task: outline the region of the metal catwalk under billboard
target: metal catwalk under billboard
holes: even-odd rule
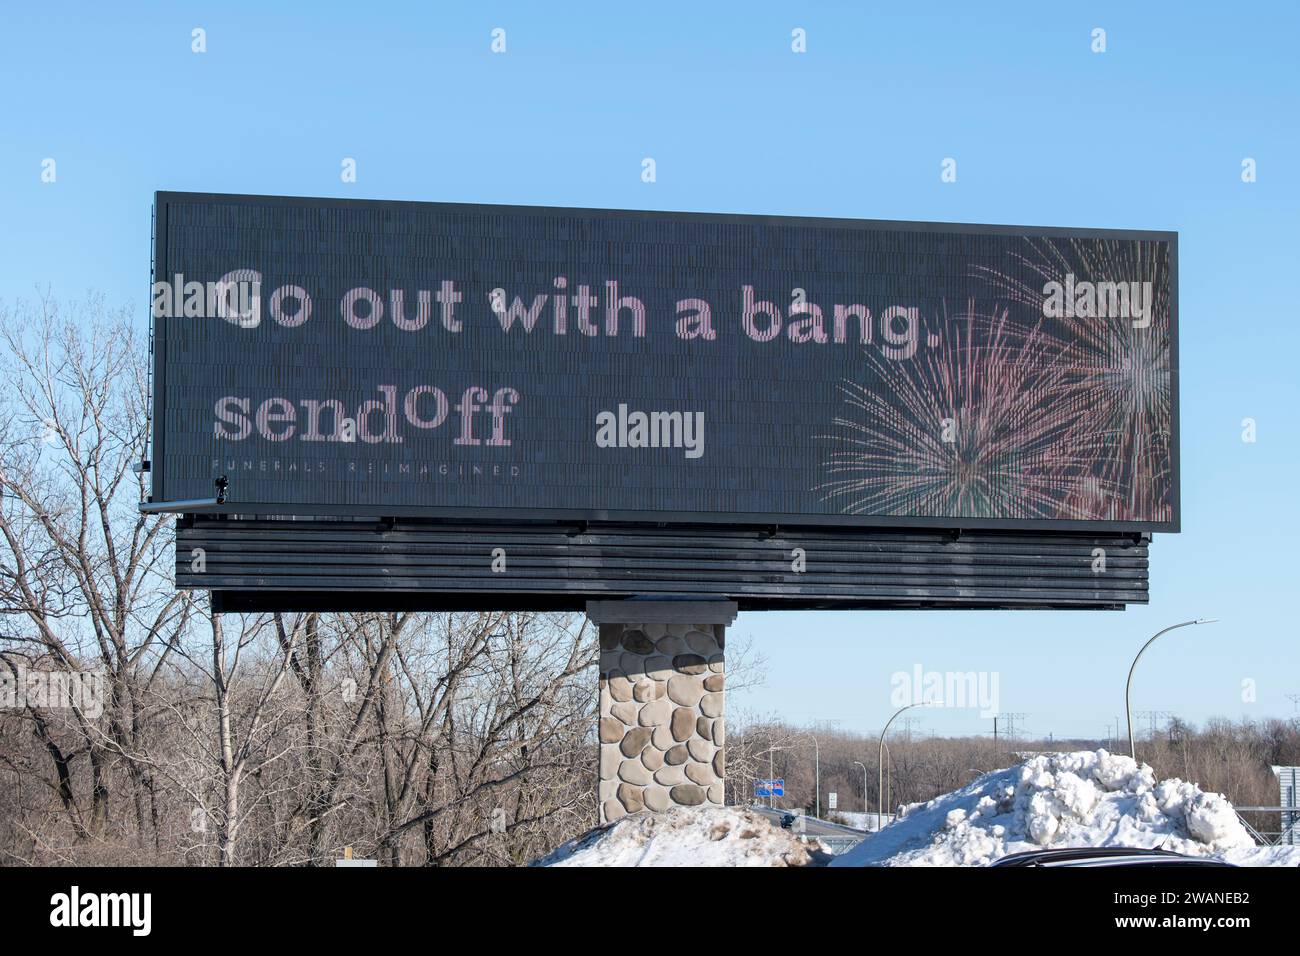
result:
[[[370,515],[801,524],[1077,530],[1177,531],[1176,234],[1165,233],[159,193],[156,201],[154,503],[206,498],[225,477],[225,510],[243,514]]]

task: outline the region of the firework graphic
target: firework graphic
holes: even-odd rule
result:
[[[1172,453],[1170,355],[1171,278],[1167,243],[1129,241],[1025,239],[1025,252],[1011,256],[1001,269],[977,267],[971,276],[988,287],[993,305],[971,299],[958,314],[941,316],[938,344],[906,361],[892,360],[874,351],[863,352],[859,376],[840,384],[845,406],[823,438],[830,446],[822,464],[825,480],[814,489],[843,513],[944,517],[1118,521],[1169,521],[1172,516]],[[1053,316],[1044,306],[1048,283],[1067,283],[1150,283],[1143,319]]]
[[[1103,442],[1082,428],[1083,419],[1068,386],[1073,372],[1066,361],[1067,345],[1047,333],[1041,324],[1025,330],[1015,326],[1006,307],[990,315],[981,314],[972,300],[960,314],[946,318],[939,346],[902,362],[866,352],[867,381],[842,384],[847,411],[833,420],[832,450],[823,465],[828,479],[817,487],[824,501],[834,501],[843,513],[986,518],[1095,518],[1112,489],[1090,470]]]
[[[1106,440],[1094,470],[1103,484],[1115,490],[1102,518],[1169,521],[1172,516],[1173,453],[1172,448],[1171,313],[1172,281],[1167,242],[1026,238],[1026,253],[1015,255],[1007,271],[978,267],[973,271],[1028,316],[1042,318],[1048,283],[1113,282],[1148,283],[1151,291],[1146,324],[1110,318],[1064,316],[1056,320],[1058,338],[1069,344],[1063,359],[1069,367],[1069,390],[1083,398],[1087,429]]]

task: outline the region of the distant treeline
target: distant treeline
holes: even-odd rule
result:
[[[808,734],[815,734],[820,752],[820,778],[823,815],[827,813],[829,792],[837,792],[840,811],[863,811],[878,808],[878,738],[826,728],[805,729],[776,721],[764,721],[729,730],[727,759],[729,800],[752,802],[755,782],[774,774],[785,779],[785,798],[776,805],[813,811],[815,802],[814,747]],[[1271,766],[1300,764],[1300,721],[1275,719],[1249,721],[1209,720],[1200,728],[1173,717],[1152,736],[1145,722],[1138,739],[1138,759],[1152,766],[1158,779],[1176,777],[1196,783],[1204,790],[1223,793],[1237,806],[1278,806],[1279,786]],[[928,800],[964,785],[982,773],[1015,764],[1018,753],[1110,748],[1110,740],[1072,740],[1000,739],[996,743],[989,737],[936,737],[892,730],[887,740],[886,812],[901,805]],[[1279,829],[1278,814],[1249,814],[1246,819],[1260,831]],[[1127,753],[1126,740],[1114,746],[1114,752]]]

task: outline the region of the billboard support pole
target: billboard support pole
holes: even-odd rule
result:
[[[681,806],[722,806],[725,795],[724,721],[725,631],[737,614],[737,602],[680,597],[587,602],[587,615],[600,632],[598,820],[603,824],[642,810],[660,812]]]

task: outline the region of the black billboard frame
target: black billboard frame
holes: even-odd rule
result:
[[[703,223],[796,226],[866,230],[885,229],[907,232],[1022,236],[1038,238],[1089,238],[1167,242],[1170,250],[1170,380],[1171,520],[1165,522],[848,515],[769,514],[724,512],[610,511],[595,509],[540,509],[319,505],[229,500],[205,502],[201,510],[207,514],[278,516],[338,516],[430,518],[456,521],[511,520],[543,523],[628,522],[659,526],[686,524],[724,524],[739,527],[792,526],[1079,532],[1090,533],[1178,533],[1181,529],[1178,231],[966,223],[573,207],[161,191],[154,192],[152,283],[167,275],[168,203],[175,202],[353,207],[384,210],[425,209],[466,213],[486,212],[549,217],[581,216],[649,221],[691,219]],[[197,511],[194,501],[167,502],[163,496],[165,448],[165,408],[161,407],[166,385],[166,319],[153,319],[150,347],[153,363],[153,391],[149,397],[151,494],[141,511],[187,513]],[[229,492],[238,498],[238,480],[232,480]]]

